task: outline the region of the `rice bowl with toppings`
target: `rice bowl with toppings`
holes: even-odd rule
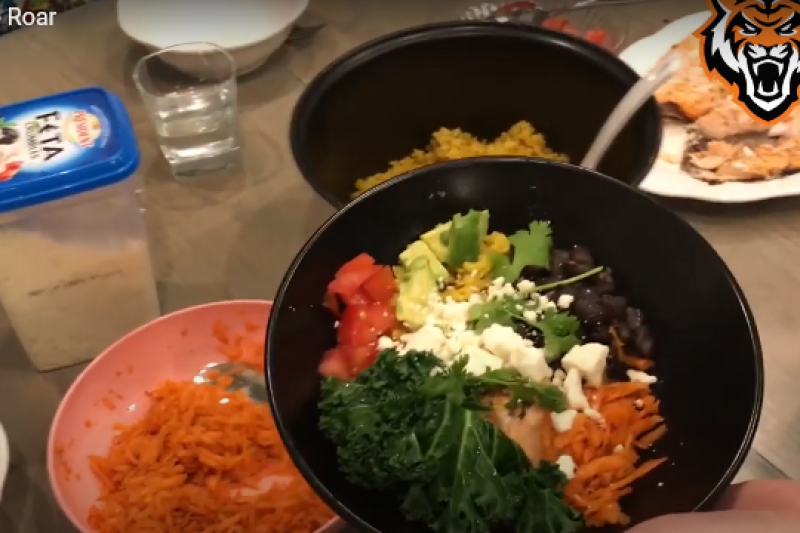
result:
[[[338,448],[339,466],[345,476],[368,489],[395,491],[408,518],[422,521],[440,533],[508,527],[527,531],[526,521],[548,520],[561,524],[553,533],[570,533],[582,526],[628,525],[620,499],[630,493],[632,483],[664,463],[666,458],[641,458],[667,431],[651,386],[658,379],[651,374],[653,339],[640,311],[616,293],[611,268],[596,265],[589,250],[577,245],[569,250],[554,249],[550,223],[538,220],[510,235],[490,230],[490,212],[471,210],[438,225],[407,246],[394,265],[381,265],[364,253],[344,264],[329,285],[324,304],[337,318],[337,345],[326,353],[319,368],[323,377],[320,423],[323,431]],[[497,487],[471,486],[455,510],[443,497],[458,479],[477,471],[507,480]],[[491,491],[506,492],[503,510],[481,502]],[[519,495],[508,489],[515,484],[524,488]],[[534,505],[532,499],[551,502],[548,506]],[[464,453],[465,448],[477,450],[478,456]],[[419,501],[433,502],[420,509]]]
[[[752,442],[763,395],[763,363],[753,320],[740,289],[713,248],[689,225],[647,196],[608,177],[566,164],[522,158],[484,158],[445,163],[417,170],[372,189],[330,217],[297,254],[278,290],[266,341],[269,400],[279,430],[299,471],[335,513],[360,530],[381,533],[526,531],[532,533],[620,533],[656,516],[707,509],[733,479]]]

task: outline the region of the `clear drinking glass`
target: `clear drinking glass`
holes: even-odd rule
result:
[[[134,69],[133,78],[154,123],[161,151],[169,163],[176,178],[196,176],[232,167],[239,159],[240,143],[237,121],[237,94],[235,61],[227,51],[211,43],[194,42],[167,47],[140,59]]]

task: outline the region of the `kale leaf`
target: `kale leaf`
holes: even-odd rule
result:
[[[573,533],[581,527],[580,515],[563,501],[563,491],[567,479],[555,465],[543,464],[534,468],[518,445],[484,417],[486,408],[480,398],[488,391],[506,387],[523,404],[548,396],[524,387],[515,392],[514,387],[524,386],[524,379],[509,371],[499,371],[482,376],[470,376],[464,371],[465,359],[446,369],[434,355],[424,352],[411,352],[400,356],[393,349],[379,353],[376,363],[349,383],[329,378],[323,382],[320,427],[337,448],[340,469],[350,481],[367,488],[393,492],[398,496],[403,511],[409,519],[422,521],[438,533],[484,533],[499,527],[509,527],[521,533]]]

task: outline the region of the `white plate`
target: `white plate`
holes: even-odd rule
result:
[[[767,181],[722,183],[712,185],[696,179],[681,170],[678,164],[672,164],[659,159],[640,187],[645,191],[663,196],[685,198],[721,203],[741,203],[759,201],[773,198],[800,195],[800,173]],[[640,74],[644,74],[648,70],[675,45],[679,43],[703,25],[708,18],[709,12],[705,11],[684,17],[666,26],[660,31],[633,44],[621,54],[620,58]],[[670,160],[679,160],[683,151],[685,132],[683,127],[669,123],[665,128],[661,151]]]

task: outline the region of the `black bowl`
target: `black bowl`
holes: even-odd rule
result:
[[[386,170],[390,163],[428,145],[433,132],[443,127],[460,128],[481,138],[492,139],[518,121],[526,120],[543,133],[552,149],[567,154],[573,163],[579,163],[601,125],[626,92],[640,77],[614,55],[581,39],[544,29],[504,24],[454,22],[429,25],[394,33],[360,46],[332,63],[310,83],[294,110],[290,130],[291,148],[301,172],[314,189],[331,204],[339,208],[350,200],[355,180]],[[642,108],[618,138],[600,165],[599,171],[636,187],[651,169],[659,150],[662,132],[661,115],[653,99]]]
[[[520,158],[492,158],[457,161],[414,171],[374,189],[341,209],[314,234],[291,265],[279,289],[270,319],[267,342],[268,382],[274,416],[291,455],[308,482],[341,517],[364,531],[391,533],[427,531],[425,527],[403,519],[393,498],[349,485],[338,472],[334,448],[319,431],[317,405],[320,380],[318,368],[323,352],[334,344],[334,321],[320,306],[327,284],[342,264],[362,251],[373,255],[378,262],[394,264],[399,253],[422,232],[468,209],[490,209],[492,230],[514,231],[537,219],[552,221],[556,246],[587,245],[599,263],[612,268],[621,293],[642,310],[655,335],[656,374],[662,381],[655,390],[670,429],[655,451],[670,458],[669,462],[638,483],[623,505],[636,523],[659,515],[703,509],[729,484],[745,458],[757,427],[763,395],[763,370],[761,349],[752,314],[735,279],[711,246],[688,224],[641,192],[605,176],[570,165]],[[622,531],[618,527],[598,531]]]

